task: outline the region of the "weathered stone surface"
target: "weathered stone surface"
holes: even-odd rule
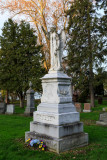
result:
[[[107,123],[107,112],[103,113],[101,113],[100,116],[100,121],[106,121]]]
[[[89,103],[84,103],[84,108],[83,112],[91,112],[91,104]]]
[[[6,114],[14,114],[15,110],[15,106],[12,104],[7,104],[6,110]]]
[[[5,113],[6,109],[6,104],[3,102],[1,102],[0,105],[0,114],[1,114]]]
[[[65,136],[68,136],[74,134],[83,132],[83,123],[81,122],[73,123],[65,125],[58,125],[48,124],[36,122],[31,122],[30,125],[30,130],[31,132],[35,132],[39,134],[46,134],[44,135],[49,136],[55,138],[61,138]]]
[[[71,91],[71,83],[70,79],[66,74],[62,73],[62,74],[58,72],[54,73],[52,71],[52,73],[45,75],[42,79],[43,95],[42,93],[41,102],[44,103],[70,103],[72,102]]]
[[[67,124],[76,122],[80,121],[80,117],[78,112],[74,112],[66,113],[66,112],[61,114],[57,114],[50,112],[43,112],[35,111],[33,114],[33,120],[37,122],[52,124],[59,125],[63,124]]]
[[[72,112],[76,112],[76,109],[74,105],[72,104],[74,103],[66,103],[62,104],[50,103],[40,103],[37,108],[38,111],[41,112],[49,112],[58,114],[63,113],[65,113],[66,110],[66,113]]]
[[[59,153],[72,149],[76,148],[77,147],[81,147],[87,145],[88,145],[88,134],[86,133],[79,133],[68,136],[67,136],[60,138],[53,138],[49,136],[47,136],[44,134],[38,134],[35,132],[26,132],[25,135],[25,140],[27,140],[29,138],[37,139],[41,140],[42,139],[46,144],[46,145],[50,151],[56,152]]]
[[[77,112],[81,112],[82,110],[82,108],[81,103],[75,103],[76,110]]]

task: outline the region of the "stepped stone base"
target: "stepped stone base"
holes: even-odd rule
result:
[[[63,137],[59,139],[60,138],[53,138],[49,136],[47,136],[44,134],[39,134],[35,132],[26,132],[25,135],[25,140],[27,140],[29,138],[37,139],[41,140],[41,139],[46,143],[46,147],[47,146],[49,151],[54,151],[52,152],[60,153],[68,150],[73,149],[77,147],[82,147],[88,145],[88,134],[86,133],[80,133],[74,134],[70,136]]]
[[[33,112],[33,122],[30,123],[30,132],[26,132],[25,135],[25,141],[29,138],[37,139],[42,140],[45,142],[49,150],[54,152],[59,153],[75,148],[84,146],[88,144],[88,134],[83,132],[83,124],[80,120],[80,115],[76,110],[74,104],[72,103],[71,90],[71,78],[62,72],[52,71],[50,71],[48,75],[47,73],[42,79],[42,81],[43,93],[41,98],[41,102],[37,108],[37,111]]]

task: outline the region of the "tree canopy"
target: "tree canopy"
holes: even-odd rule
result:
[[[100,19],[98,15],[96,3],[91,2],[93,1],[86,0],[80,1],[82,0],[75,0],[71,7],[68,11],[69,19],[69,23],[68,30],[70,38],[69,37],[68,48],[68,57],[69,69],[69,73],[72,73],[73,77],[73,81],[77,87],[77,88],[84,87],[84,83],[88,85],[86,82],[86,78],[88,82],[89,80],[89,87],[90,92],[91,106],[94,107],[94,72],[95,68],[98,68],[103,61],[104,63],[104,57],[106,54],[105,50],[106,39],[105,41],[104,36],[101,32],[101,26],[100,28],[101,23]]]
[[[0,53],[0,87],[11,92],[14,91],[19,95],[19,97],[23,99],[25,95],[28,88],[29,81],[33,81],[32,82],[36,91],[40,91],[41,89],[40,77],[42,77],[44,70],[41,65],[42,61],[42,56],[40,51],[41,47],[37,45],[37,38],[34,33],[34,31],[30,26],[29,24],[23,21],[19,24],[14,22],[10,19],[8,21],[4,23],[4,26],[2,30],[2,36],[0,36],[0,44],[1,48]]]
[[[22,14],[25,15],[27,21],[33,22],[35,28],[37,32],[38,40],[38,44],[43,45],[42,49],[42,53],[44,56],[44,65],[47,69],[48,70],[50,66],[50,43],[48,33],[49,32],[51,27],[56,27],[57,31],[66,27],[67,22],[67,18],[65,15],[65,9],[66,11],[69,6],[69,2],[70,3],[74,0],[29,0],[31,1],[25,0],[17,0],[19,1],[13,0],[9,0],[3,1],[5,0],[0,0],[0,10],[5,12],[7,10],[11,12],[14,16]]]

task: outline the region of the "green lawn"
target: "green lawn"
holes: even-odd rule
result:
[[[27,148],[24,142],[24,139],[25,131],[29,131],[30,122],[34,118],[30,117],[23,117],[24,109],[20,109],[17,105],[15,110],[16,114],[12,115],[0,115],[0,160],[74,160],[72,159],[79,160],[106,160],[107,158],[107,127],[99,126],[96,125],[96,122],[99,118],[99,114],[102,110],[103,107],[107,107],[107,101],[104,101],[103,105],[98,105],[97,103],[97,107],[95,107],[91,113],[81,113],[80,118],[81,116],[81,121],[84,122],[84,131],[89,134],[89,145],[85,147],[72,150],[71,151],[60,154],[59,155],[48,151],[41,151]]]

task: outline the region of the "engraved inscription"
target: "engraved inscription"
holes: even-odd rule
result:
[[[49,116],[37,114],[38,115],[36,115],[38,120],[42,120],[51,121],[55,120],[55,117],[53,116]]]

